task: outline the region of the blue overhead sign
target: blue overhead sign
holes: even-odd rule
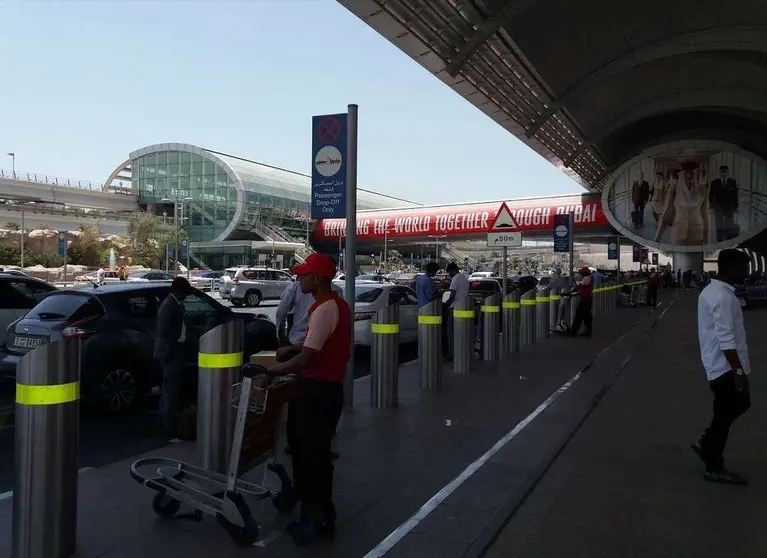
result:
[[[651,261],[652,265],[656,265],[656,267],[659,263],[659,257],[658,253],[652,253],[651,257]]]
[[[347,135],[347,114],[314,116],[312,122],[312,176],[311,199],[311,217],[315,219],[346,218],[346,177]]]
[[[642,248],[640,245],[634,244],[632,247],[632,262],[641,262]]]
[[[64,257],[67,255],[67,247],[68,231],[60,231],[58,236],[57,251],[59,256]]]
[[[617,236],[613,236],[608,238],[608,260],[619,260],[619,253],[618,238]]]
[[[570,251],[570,237],[572,233],[571,229],[570,216],[569,214],[558,214],[554,216],[553,224],[554,223],[553,237],[554,251],[556,253],[566,253]]]

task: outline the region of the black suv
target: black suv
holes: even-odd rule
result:
[[[45,343],[63,338],[78,338],[82,340],[82,387],[84,402],[97,409],[112,412],[126,411],[137,405],[144,395],[161,382],[161,370],[153,355],[155,327],[158,308],[170,291],[170,284],[123,283],[76,290],[61,290],[51,293],[27,314],[8,326],[7,345],[0,354],[0,372],[15,377],[16,364],[23,355]],[[186,313],[187,339],[186,343],[188,372],[184,376],[187,388],[196,385],[199,338],[208,330],[229,320],[240,318],[245,320],[244,350],[246,355],[277,348],[276,326],[268,318],[251,314],[237,314],[201,291],[194,289],[183,302]]]

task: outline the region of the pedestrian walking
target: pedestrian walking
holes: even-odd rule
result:
[[[582,279],[576,283],[578,290],[579,298],[571,330],[571,335],[576,336],[578,335],[582,325],[586,328],[582,335],[588,337],[592,336],[592,322],[593,292],[593,283],[589,267],[584,267],[579,271],[582,275]]]
[[[691,447],[706,465],[704,479],[714,482],[740,485],[748,483],[744,477],[725,468],[723,454],[731,427],[735,420],[748,410],[751,402],[748,375],[750,371],[749,354],[742,310],[733,285],[742,283],[748,273],[749,259],[746,254],[734,249],[720,251],[718,258],[718,275],[703,289],[698,299],[698,335],[701,358],[714,399],[712,421],[698,442]]]
[[[335,533],[336,510],[332,498],[334,468],[330,447],[343,409],[343,384],[351,352],[352,313],[348,305],[331,287],[331,281],[335,274],[335,262],[326,255],[315,253],[307,257],[305,262],[293,271],[299,278],[302,293],[312,293],[316,300],[308,312],[309,317],[306,338],[299,348],[293,345],[278,350],[278,358],[294,354],[289,360],[275,364],[268,372],[271,377],[295,373],[300,375],[297,397],[294,401],[294,428],[291,449],[295,493],[301,504],[300,521],[289,524],[288,529],[295,544],[303,545]]]
[[[177,437],[177,420],[181,405],[181,384],[185,358],[185,351],[184,346],[186,339],[185,309],[183,303],[191,288],[186,278],[177,277],[172,280],[170,293],[160,305],[157,315],[157,322],[153,356],[160,364],[162,371],[162,381],[158,420],[158,425],[168,436]]]
[[[469,280],[461,273],[457,264],[452,262],[446,266],[446,272],[451,278],[449,290],[443,296],[443,305],[445,318],[443,332],[443,352],[446,360],[452,361],[454,354],[454,329],[453,312],[456,302],[468,300],[469,288]]]

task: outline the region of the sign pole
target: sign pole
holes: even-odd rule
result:
[[[503,293],[504,298],[508,292],[507,288],[508,284],[508,269],[507,262],[508,252],[508,248],[504,246],[502,250],[503,264],[502,262],[503,278],[502,285]]]
[[[346,178],[346,244],[344,265],[345,269],[345,298],[352,312],[354,313],[356,280],[356,255],[357,251],[356,240],[357,186],[357,149],[358,127],[358,105],[349,103],[347,117]],[[348,362],[344,393],[344,405],[349,408],[353,407],[354,366],[353,358]],[[351,350],[353,355],[354,345],[354,330],[352,326],[351,339]]]
[[[574,280],[574,236],[573,231],[574,217],[574,213],[570,212],[568,215],[568,230],[569,232],[568,237],[569,267],[569,279],[571,285]]]

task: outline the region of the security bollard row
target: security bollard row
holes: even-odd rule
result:
[[[535,288],[520,296],[521,312],[521,323],[520,328],[521,344],[523,347],[532,345],[536,343],[536,295]]]
[[[520,297],[518,292],[513,292],[505,296],[502,303],[503,313],[503,328],[504,342],[506,346],[506,354],[520,352],[520,318],[521,310]]]
[[[429,389],[442,387],[442,305],[440,300],[434,300],[421,307],[418,314],[418,363],[421,388]]]
[[[453,329],[453,346],[454,372],[462,374],[469,373],[471,365],[473,349],[474,349],[474,328],[475,312],[473,303],[467,298],[465,299],[456,301],[452,311]]]
[[[549,334],[549,309],[549,290],[547,287],[536,293],[536,341],[542,341],[548,338]]]
[[[548,331],[550,336],[555,331],[558,322],[560,302],[561,299],[560,294],[560,289],[556,288],[552,288],[549,290],[548,319]]]
[[[500,293],[496,293],[485,298],[484,302],[480,308],[482,319],[482,351],[483,359],[487,361],[497,361],[500,357],[500,325],[501,297]]]

